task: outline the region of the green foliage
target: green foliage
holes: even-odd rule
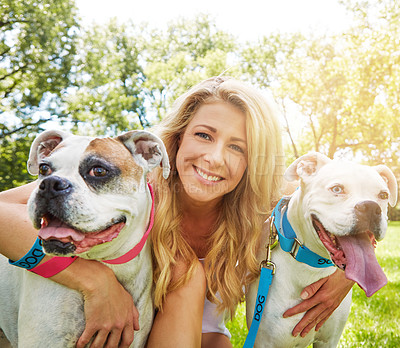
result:
[[[169,24],[167,30],[156,29],[150,32],[147,44],[145,70],[146,80],[144,85],[147,96],[152,106],[150,110],[160,119],[164,116],[173,101],[190,87],[208,77],[219,75],[230,67],[230,56],[233,56],[237,47],[232,36],[216,28],[215,22],[206,15],[200,15],[193,20],[179,19]],[[238,68],[229,70],[229,74],[235,74]]]
[[[46,93],[58,94],[69,85],[69,74],[71,69],[72,55],[76,52],[74,43],[76,23],[74,1],[50,0],[37,2],[32,0],[3,0],[0,9],[1,16],[0,53],[1,62],[0,67],[0,94],[1,98],[0,111],[11,113],[26,120],[33,111],[40,107]],[[4,126],[1,130],[0,136],[3,137],[11,131]]]
[[[351,311],[338,347],[354,348],[363,347],[394,348],[400,346],[400,299],[399,295],[400,289],[400,259],[398,251],[400,247],[400,222],[392,222],[389,226],[387,234],[383,241],[379,242],[376,251],[377,258],[389,280],[388,284],[371,297],[367,298],[364,293],[358,286],[354,286],[353,291],[353,299]],[[234,348],[242,348],[247,335],[247,328],[245,318],[245,304],[241,304],[238,308],[235,318],[232,322],[226,323],[232,335],[231,341]]]
[[[72,59],[75,52],[76,12],[73,0],[47,0],[38,2],[31,0],[3,0],[0,4],[0,142],[0,191],[18,185],[30,179],[26,171],[25,164],[32,135],[40,131],[45,123],[53,119],[52,115],[59,112],[60,94],[70,83],[69,77],[72,66]]]
[[[399,69],[400,57],[398,53],[400,30],[400,7],[397,1],[343,1],[355,17],[354,25],[346,32],[334,35],[307,34],[302,36],[297,33],[284,35],[276,34],[265,37],[255,44],[250,43],[242,53],[248,80],[261,86],[270,88],[282,110],[289,139],[288,154],[296,157],[310,150],[320,151],[332,158],[336,154],[344,154],[350,157],[361,157],[369,163],[386,163],[398,170],[400,130],[400,108],[398,88],[400,79]],[[300,129],[296,134],[295,128]]]
[[[148,123],[145,116],[144,105],[144,96],[141,89],[144,79],[143,70],[139,62],[140,54],[143,50],[143,42],[138,29],[132,26],[117,24],[115,19],[105,26],[93,25],[86,30],[82,30],[78,45],[80,54],[76,57],[74,76],[74,86],[69,88],[64,98],[66,110],[73,120],[78,122],[82,129],[82,123],[87,125],[84,133],[102,134],[106,133],[115,135],[119,132],[138,128],[138,126],[147,127]]]
[[[14,141],[10,141],[10,137],[7,137],[2,140],[0,162],[0,191],[13,187],[19,186],[35,179],[27,172],[26,163],[28,158],[29,148],[33,137],[27,137],[27,140]]]

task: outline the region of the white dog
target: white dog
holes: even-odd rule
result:
[[[118,279],[132,296],[139,313],[140,331],[136,332],[132,347],[144,347],[151,327],[154,311],[152,297],[152,267],[150,247],[146,242],[154,207],[150,188],[146,181],[146,174],[157,166],[162,164],[164,177],[168,176],[170,167],[164,145],[158,137],[145,131],[131,131],[115,138],[95,138],[76,136],[57,131],[46,131],[37,137],[32,145],[28,165],[30,173],[39,175],[39,182],[28,203],[29,212],[35,227],[40,228],[39,235],[46,253],[67,257],[76,255],[83,258],[102,261],[114,271]],[[9,265],[5,257],[0,257],[0,328],[14,347],[74,347],[85,326],[82,297],[80,293],[20,268]]]
[[[306,347],[314,342],[314,347],[336,347],[338,343],[350,310],[351,300],[351,291],[318,332],[313,330],[304,337],[292,337],[291,332],[304,314],[300,314],[289,318],[283,318],[283,313],[300,302],[300,294],[303,288],[312,283],[333,273],[337,267],[317,268],[295,260],[306,247],[321,257],[317,259],[317,263],[328,264],[332,261],[336,266],[345,271],[346,277],[356,281],[369,297],[386,284],[387,280],[375,257],[374,248],[376,241],[384,237],[387,227],[387,204],[395,206],[397,198],[397,182],[392,172],[384,165],[372,167],[346,162],[331,160],[320,153],[310,153],[298,159],[286,170],[285,177],[289,180],[300,180],[300,186],[277,214],[278,220],[276,225],[280,227],[288,221],[296,234],[298,242],[293,243],[292,253],[283,251],[281,243],[272,252],[272,261],[276,266],[276,271],[267,297],[254,347]],[[260,309],[260,302],[264,298],[257,298],[258,280],[250,286],[247,296],[247,321],[250,328],[256,303]],[[260,261],[266,258],[265,248],[258,256]]]

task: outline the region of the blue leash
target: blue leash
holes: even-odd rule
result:
[[[245,342],[243,348],[252,348],[254,344],[256,338],[260,323],[262,315],[265,305],[269,289],[272,281],[274,270],[262,266],[259,282],[259,284],[254,312],[252,322]]]
[[[272,225],[274,225],[277,232],[280,245],[283,251],[290,253],[294,259],[300,262],[305,263],[313,267],[320,268],[324,268],[333,266],[332,261],[315,253],[302,244],[298,239],[294,231],[287,218],[287,209],[288,199],[284,198],[278,202],[271,215],[272,220],[270,232],[270,242],[267,249],[267,258],[262,264],[256,301],[252,322],[245,342],[243,348],[252,348],[254,345],[262,316],[264,310],[267,297],[275,270],[275,266],[270,260],[270,253],[273,236],[272,235]]]

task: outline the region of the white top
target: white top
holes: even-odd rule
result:
[[[211,302],[205,297],[204,309],[203,313],[202,326],[202,333],[208,333],[212,332],[221,333],[225,335],[230,339],[231,335],[228,329],[226,328],[225,323],[226,312],[218,313],[217,309],[217,305]],[[204,259],[198,259],[203,265]]]
[[[225,335],[230,339],[231,335],[229,331],[225,325],[225,312],[218,314],[217,309],[215,304],[211,302],[206,298],[205,300],[203,316],[202,323],[202,333],[206,333],[213,332],[221,333]]]

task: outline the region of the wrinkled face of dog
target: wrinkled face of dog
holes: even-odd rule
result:
[[[28,203],[29,214],[36,228],[40,229],[39,234],[46,252],[52,254],[69,256],[86,252],[96,245],[111,241],[120,235],[121,230],[143,211],[141,198],[146,197],[145,174],[159,164],[163,163],[166,176],[169,169],[168,158],[163,145],[158,138],[147,132],[129,132],[117,138],[94,138],[75,136],[60,132],[48,131],[40,135],[32,145],[28,167],[32,174],[39,173],[39,183],[37,188],[32,194]]]
[[[367,166],[345,161],[333,161],[318,153],[311,153],[300,158],[289,167],[285,176],[290,179],[301,179],[302,210],[305,218],[315,230],[315,238],[320,240],[330,254],[333,262],[347,273],[363,286],[368,286],[370,279],[359,279],[359,275],[354,273],[362,273],[361,267],[372,272],[376,268],[376,274],[380,274],[378,263],[370,259],[376,260],[373,250],[377,241],[381,240],[385,235],[387,227],[387,212],[388,204],[395,206],[397,198],[397,182],[392,172],[385,166],[381,165],[374,167]]]
[[[353,235],[369,231],[375,239],[380,240],[384,237],[387,225],[387,208],[391,194],[388,186],[383,177],[374,169],[370,167],[354,164],[337,162],[333,161],[323,167],[316,173],[314,178],[308,184],[304,194],[304,202],[313,220],[318,221],[329,231],[334,231],[336,236]]]

